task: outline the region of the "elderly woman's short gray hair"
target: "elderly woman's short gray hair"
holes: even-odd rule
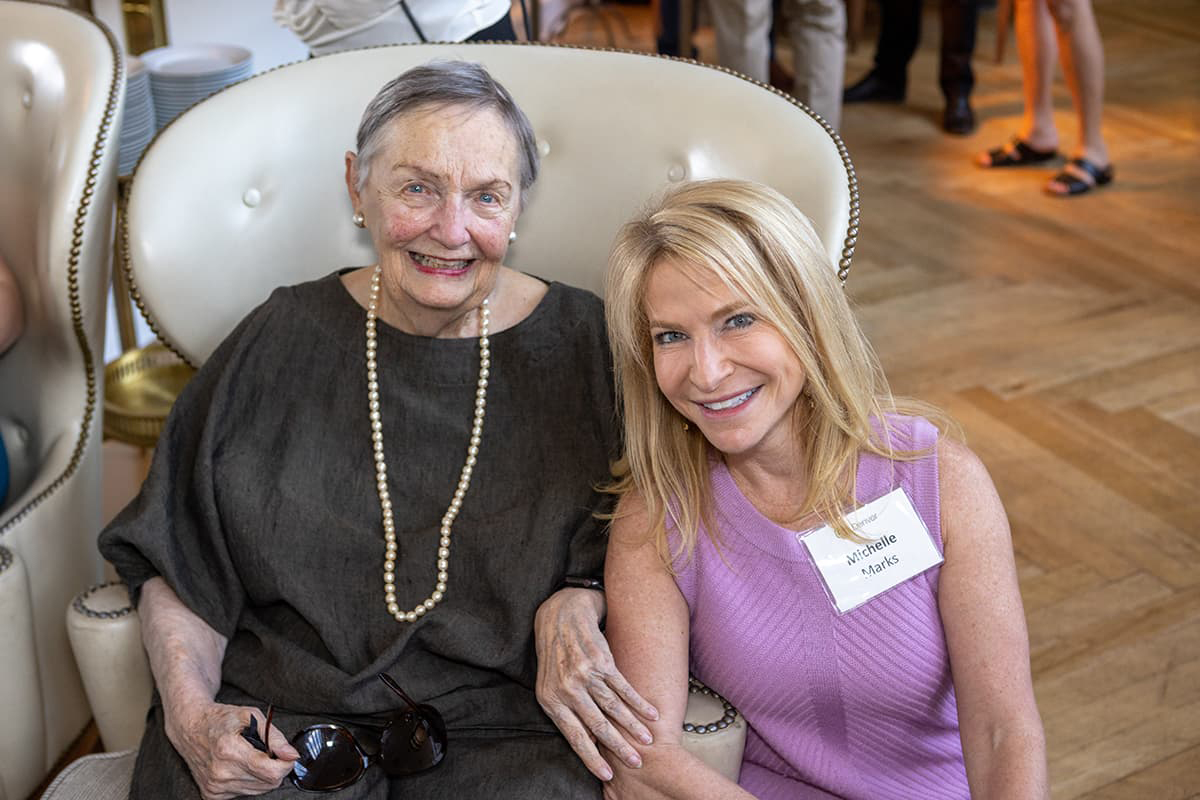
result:
[[[386,84],[371,101],[365,110],[357,132],[358,173],[357,190],[362,191],[374,157],[381,144],[382,134],[388,123],[402,115],[431,107],[453,106],[496,111],[508,127],[518,145],[520,187],[522,205],[527,191],[536,179],[539,167],[539,155],[531,123],[506,89],[493,78],[481,64],[462,61],[435,61],[409,70]]]

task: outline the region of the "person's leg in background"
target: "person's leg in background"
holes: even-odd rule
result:
[[[1019,139],[1037,150],[1046,151],[1057,149],[1058,136],[1053,117],[1052,85],[1058,54],[1054,24],[1045,0],[1016,0],[1014,8],[1017,45],[1022,68],[1022,87],[1024,102],[1022,121],[1018,134]]]
[[[1053,117],[1052,84],[1058,54],[1054,25],[1045,0],[1014,0],[1014,23],[1019,58],[1021,63],[1023,103],[1022,120],[1016,136],[1007,144],[979,154],[975,162],[981,167],[1014,167],[1041,164],[1057,157],[1058,136]]]
[[[846,15],[844,2],[840,0],[785,0],[785,12],[794,55],[794,79],[793,94],[836,129],[840,122],[846,46]]]
[[[1113,177],[1107,145],[1102,136],[1101,127],[1104,87],[1104,54],[1091,0],[1049,0],[1049,10],[1054,22],[1064,75],[1073,99],[1079,127],[1077,143],[1063,172],[1048,183],[1046,189],[1053,194],[1080,193],[1100,183],[1108,183]]]
[[[847,103],[870,101],[903,102],[906,93],[908,65],[919,43],[921,20],[921,0],[880,0],[881,12],[880,27],[873,69],[857,82],[846,89],[842,99]]]
[[[939,81],[945,100],[945,107],[943,115],[943,129],[952,134],[963,135],[971,133],[976,125],[975,115],[969,101],[974,82],[971,61],[975,46],[978,12],[978,0],[940,0],[941,30]]]
[[[782,0],[772,0],[772,20],[768,35],[769,63],[769,78],[770,85],[784,92],[791,93],[794,85],[793,77],[789,71],[781,65],[777,58],[775,33],[777,29],[782,30],[785,16],[782,6]]]
[[[721,65],[764,83],[769,81],[769,69],[768,35],[771,23],[772,9],[771,0],[709,0],[709,9],[716,35],[717,59]]]
[[[680,9],[680,0],[658,0],[657,4],[659,32],[655,42],[658,54],[676,56],[681,55],[679,37]],[[688,57],[695,57],[690,53]],[[689,3],[693,0],[684,0]]]

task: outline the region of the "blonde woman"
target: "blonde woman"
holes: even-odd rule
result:
[[[629,475],[616,487],[622,496],[607,555],[608,635],[622,673],[661,713],[637,770],[619,764],[605,797],[1035,798],[1047,796],[1044,736],[1032,689],[1027,636],[1005,514],[985,467],[967,448],[939,433],[931,407],[895,400],[809,222],[787,199],[767,187],[736,181],[709,181],[675,189],[622,229],[609,264],[607,316],[625,425]],[[738,786],[709,770],[678,746],[688,669],[738,707],[751,727]]]

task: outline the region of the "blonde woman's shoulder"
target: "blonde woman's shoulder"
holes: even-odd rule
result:
[[[943,540],[948,552],[953,539],[959,551],[982,538],[1001,537],[1007,541],[1011,539],[1006,516],[999,496],[988,470],[980,458],[966,445],[955,438],[940,436],[937,445],[939,488]]]

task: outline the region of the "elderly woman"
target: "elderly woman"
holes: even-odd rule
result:
[[[1030,798],[1047,796],[1044,738],[1032,691],[1027,639],[1006,516],[986,471],[975,455],[926,420],[941,418],[929,405],[894,400],[808,220],[782,195],[753,183],[717,181],[681,187],[626,226],[613,249],[606,297],[630,468],[607,553],[608,633],[619,668],[663,713],[639,771],[621,767],[605,797],[746,798]],[[688,667],[743,712],[750,726],[739,786],[707,769],[678,746]]]
[[[549,704],[567,727],[583,723],[561,698],[587,694],[593,715],[605,697],[620,696],[640,713],[654,714],[609,668],[597,625],[604,601],[600,592],[569,587],[599,577],[604,550],[594,485],[606,476],[619,443],[601,305],[595,295],[509,270],[502,264],[539,162],[530,123],[506,91],[476,64],[444,63],[415,68],[385,86],[366,109],[345,172],[353,218],[373,239],[379,263],[278,290],[242,322],[191,381],[173,408],[142,492],[101,536],[101,549],[128,583],[138,608],[158,690],[138,759],[131,797],[225,798],[280,789],[273,797],[346,787],[342,797],[593,797],[600,787],[538,706],[533,625],[537,611],[548,670],[541,678]],[[628,748],[611,727],[599,726],[596,734],[613,747]]]

